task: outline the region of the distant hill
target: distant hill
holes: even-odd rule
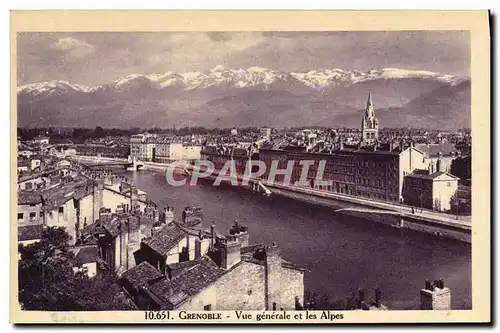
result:
[[[470,127],[470,80],[443,74],[417,70],[387,69],[364,72],[335,69],[317,70],[301,73],[288,73],[257,67],[233,70],[219,66],[207,72],[182,73],[168,72],[164,74],[132,75],[102,86],[88,87],[63,81],[41,82],[18,87],[18,124],[25,127],[44,126],[63,126],[146,127],[155,125],[160,127],[185,126],[227,127],[236,126],[270,126],[277,127],[309,125],[338,126],[359,126],[368,91],[372,92],[378,118],[382,127],[415,126],[452,129]]]

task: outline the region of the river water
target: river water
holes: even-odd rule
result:
[[[208,228],[213,220],[218,231],[225,234],[235,221],[249,227],[251,243],[261,242],[268,244],[275,242],[280,246],[284,258],[308,270],[305,276],[305,288],[321,297],[326,293],[332,299],[344,299],[359,288],[365,288],[368,300],[373,299],[374,288],[381,287],[383,304],[393,309],[418,309],[420,305],[420,290],[424,285],[425,279],[444,279],[446,285],[452,289],[452,309],[468,309],[472,308],[471,293],[471,245],[403,229],[398,229],[357,218],[337,215],[331,209],[308,204],[277,196],[263,196],[240,188],[211,186],[207,183],[201,183],[196,186],[173,187],[167,184],[164,173],[157,171],[118,172],[131,180],[162,208],[166,205],[173,206],[177,217],[185,206],[202,206],[204,215],[204,226]]]

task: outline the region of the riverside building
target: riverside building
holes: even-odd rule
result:
[[[409,176],[407,184],[417,184],[411,179],[422,173],[437,175],[437,164],[445,171],[441,153],[435,162],[427,152],[413,146],[413,141],[404,139],[393,140],[383,143],[379,142],[379,122],[375,115],[374,105],[371,93],[369,93],[364,116],[361,125],[361,138],[354,144],[344,143],[343,133],[334,133],[330,142],[319,140],[313,135],[309,134],[295,139],[295,145],[287,144],[276,145],[270,144],[261,145],[258,154],[232,147],[205,146],[202,152],[202,158],[213,162],[215,170],[221,170],[227,161],[233,161],[238,175],[243,175],[249,160],[257,159],[265,164],[265,170],[260,179],[270,184],[287,185],[305,187],[327,192],[358,197],[366,199],[415,205],[418,186],[405,186],[405,179]],[[442,211],[448,210],[450,200],[456,190],[456,179],[447,174],[434,179],[435,185],[444,178],[453,185],[446,187],[434,185],[430,201],[435,204],[424,206],[430,209]]]

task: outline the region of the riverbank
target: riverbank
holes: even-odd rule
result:
[[[447,214],[423,210],[421,211],[415,211],[412,207],[385,202],[372,200],[335,193],[327,192],[309,188],[305,188],[294,186],[290,186],[274,183],[269,183],[261,179],[250,179],[249,185],[245,185],[244,187],[260,193],[264,191],[271,194],[284,196],[295,200],[328,207],[336,209],[336,213],[352,216],[398,228],[410,229],[420,232],[457,240],[467,243],[471,243],[471,221],[455,219],[451,216]],[[213,180],[218,176],[218,171],[213,171],[211,176],[207,180]],[[191,165],[186,165],[186,168],[193,171],[195,167]],[[241,183],[241,176],[236,180]]]
[[[392,205],[385,203],[372,201],[309,189],[280,185],[277,184],[273,185],[265,184],[271,191],[275,195],[279,195],[296,200],[332,208],[336,210],[336,213],[364,219],[398,228],[409,229],[425,233],[457,240],[471,244],[471,224],[463,221],[453,220],[446,216],[439,216],[427,212],[411,213],[411,208]],[[407,208],[410,212],[405,212]]]
[[[258,192],[269,192],[265,189],[269,189],[271,194],[278,195],[300,201],[335,209],[337,214],[352,216],[398,228],[410,229],[420,232],[457,240],[467,243],[471,243],[471,218],[467,217],[456,218],[448,214],[428,211],[413,211],[412,207],[385,202],[369,200],[362,198],[294,186],[288,186],[280,184],[269,184],[264,180],[250,179],[250,184],[242,187]],[[77,160],[108,162],[122,162],[126,159],[119,159],[76,155],[71,157]],[[168,168],[168,164],[149,162],[143,162],[145,170],[164,171]],[[190,171],[194,171],[194,166],[186,163],[185,168]],[[212,177],[202,179],[213,181],[218,173],[214,171]],[[237,183],[241,182],[240,176]]]

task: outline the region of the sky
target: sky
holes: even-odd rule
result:
[[[257,66],[288,72],[301,72],[316,69],[337,68],[363,71],[386,68],[419,69],[454,75],[470,76],[470,44],[469,31],[420,31],[352,32],[185,32],[167,33],[163,32],[133,33],[128,32],[58,33],[20,33],[17,37],[17,85],[54,80],[65,80],[75,84],[91,86],[105,84],[132,74],[164,73],[170,71],[184,72],[207,71],[218,65],[233,69]]]

